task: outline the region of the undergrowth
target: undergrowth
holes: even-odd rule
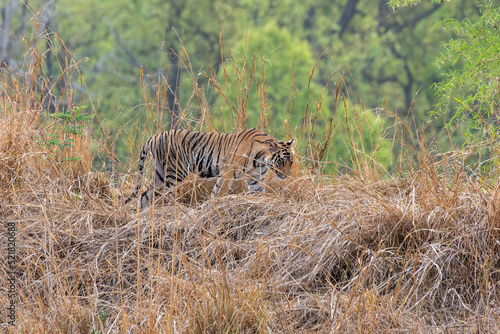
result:
[[[359,146],[355,136],[367,130],[362,110],[353,129],[346,122],[345,143],[356,163],[334,176],[322,175],[325,155],[335,123],[321,122],[321,106],[319,102],[300,128],[273,132],[278,138],[297,136],[302,142],[298,162],[291,178],[281,181],[271,177],[263,194],[242,194],[237,183],[228,197],[209,197],[214,181],[191,178],[175,189],[176,200],[159,203],[140,213],[134,205],[123,205],[123,199],[132,192],[134,178],[124,172],[91,169],[97,151],[116,166],[121,164],[113,151],[113,140],[103,127],[92,102],[87,109],[102,137],[92,136],[86,119],[76,120],[77,98],[70,102],[72,88],[56,89],[56,84],[44,75],[41,47],[31,46],[22,74],[10,68],[1,68],[0,117],[0,216],[3,224],[14,223],[16,243],[15,296],[16,313],[15,326],[8,325],[6,306],[0,312],[2,330],[10,332],[95,333],[133,332],[174,333],[366,332],[371,333],[404,332],[427,333],[444,332],[500,332],[500,206],[498,174],[494,164],[486,171],[468,167],[467,160],[482,148],[474,147],[441,153],[429,150],[424,137],[413,138],[407,125],[394,115],[394,126],[405,134],[394,138],[392,170],[384,170],[372,155]],[[156,120],[169,109],[163,104],[167,81],[156,77],[156,97],[145,88],[147,123],[129,136],[130,156],[137,156],[138,148],[150,134],[163,130]],[[196,107],[183,106],[180,118],[184,128],[217,130],[215,112],[208,105],[204,90],[194,84],[191,101]],[[72,115],[79,132],[72,134],[71,143],[56,153],[39,138],[53,138],[64,144],[68,134],[48,112]],[[46,52],[64,52],[61,81],[81,80],[77,61],[58,38],[51,38],[59,44]],[[2,241],[0,276],[0,305],[10,305],[6,243]],[[234,111],[234,129],[245,127],[245,89],[241,89],[238,106],[227,106]],[[342,80],[331,87],[335,100],[349,108]],[[254,62],[250,72],[240,72],[238,87],[243,87],[259,75]],[[222,101],[225,93],[214,74],[206,75]],[[186,73],[197,83],[186,52],[181,57]],[[135,162],[131,160],[121,165],[135,173]],[[187,111],[198,109],[197,119]]]

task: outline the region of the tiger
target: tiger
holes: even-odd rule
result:
[[[203,178],[218,177],[212,192],[213,196],[227,195],[231,179],[245,179],[250,192],[263,192],[266,173],[272,169],[280,180],[290,176],[293,162],[293,145],[295,139],[283,142],[255,128],[234,133],[209,133],[179,129],[162,132],[149,138],[141,150],[138,166],[138,180],[134,192],[124,203],[129,203],[140,191],[145,160],[149,152],[152,156],[152,164],[155,168],[154,178],[149,188],[140,195],[140,205],[141,209],[147,208],[154,194],[158,195],[183,181],[189,174],[193,173]],[[167,194],[172,194],[171,189]]]

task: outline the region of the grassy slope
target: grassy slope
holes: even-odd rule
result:
[[[457,152],[439,156],[419,154],[419,167],[409,167],[405,177],[380,179],[374,170],[357,168],[351,176],[322,178],[306,171],[296,171],[293,179],[285,181],[270,180],[266,195],[235,194],[220,198],[207,198],[202,188],[200,204],[191,204],[193,184],[188,183],[179,189],[183,199],[140,212],[132,205],[122,206],[122,197],[131,193],[131,182],[120,189],[113,186],[107,176],[91,170],[90,139],[84,136],[64,154],[81,157],[80,161],[62,163],[36,142],[47,133],[62,135],[56,127],[39,122],[39,110],[43,109],[38,88],[30,86],[29,76],[12,76],[2,78],[0,133],[0,217],[2,221],[16,223],[17,280],[17,316],[15,329],[2,322],[0,328],[22,332],[151,332],[155,333],[352,332],[381,333],[392,332],[500,332],[500,246],[499,187],[496,179],[469,178],[460,163]],[[0,306],[8,305],[6,253],[3,239],[0,254]],[[41,76],[36,68],[29,69],[32,78]]]

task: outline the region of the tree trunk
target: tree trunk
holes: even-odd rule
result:
[[[348,0],[338,24],[340,26],[339,37],[342,37],[343,33],[345,32],[347,28],[349,23],[356,12],[356,6],[359,0]]]
[[[167,88],[166,95],[168,111],[170,116],[170,129],[174,129],[180,126],[180,109],[178,100],[178,96],[179,86],[181,74],[181,69],[179,66],[179,60],[177,50],[173,49],[173,46],[168,46],[171,50],[170,63],[170,67],[167,74]]]
[[[0,10],[2,21],[0,25],[1,29],[0,38],[0,67],[11,66],[12,62],[12,58],[16,55],[13,55],[10,46],[11,42],[10,38],[12,21],[15,11],[19,4],[20,0],[13,0],[9,2],[3,1],[3,6]]]

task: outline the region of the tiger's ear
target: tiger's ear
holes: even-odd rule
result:
[[[293,143],[294,144],[296,142],[296,138],[295,138],[293,139],[292,139],[285,143],[285,145],[291,147]]]

